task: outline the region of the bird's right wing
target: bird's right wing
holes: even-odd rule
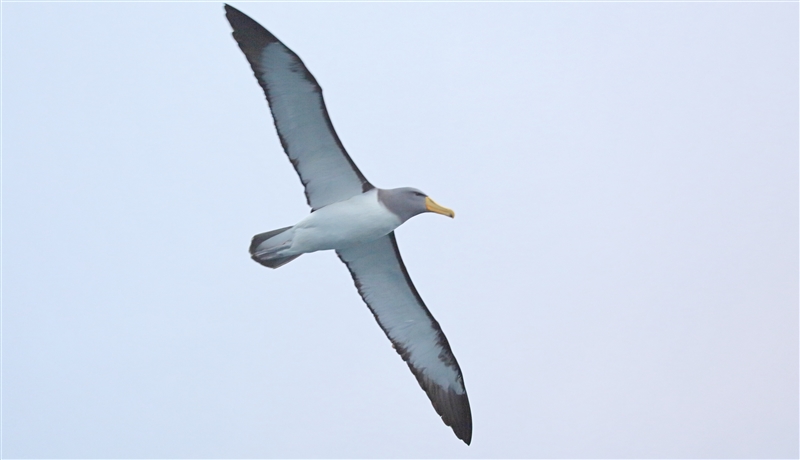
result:
[[[471,411],[460,368],[439,325],[425,305],[411,281],[399,253],[394,232],[377,240],[337,250],[337,254],[350,270],[358,291],[397,351],[407,364],[446,425],[451,426],[456,436],[468,444],[471,442],[472,430]]]
[[[226,16],[233,29],[233,36],[249,62],[268,101],[282,146],[301,179],[309,205],[315,210],[330,204],[348,199],[373,188],[356,166],[345,150],[333,127],[324,102],[321,88],[299,57],[257,22],[230,5],[225,5]]]

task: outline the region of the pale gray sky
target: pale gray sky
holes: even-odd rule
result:
[[[334,125],[361,172],[378,187],[415,186],[458,213],[455,220],[425,214],[397,230],[400,247],[416,286],[447,335],[464,372],[474,419],[473,446],[464,446],[441,421],[359,297],[346,269],[332,253],[309,254],[274,272],[251,261],[246,250],[253,234],[292,224],[308,213],[300,183],[280,147],[263,95],[230,32],[221,3],[3,3],[2,8],[2,308],[2,455],[18,457],[798,457],[798,3],[434,3],[234,3],[298,52],[323,87]]]

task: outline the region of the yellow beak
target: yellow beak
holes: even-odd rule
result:
[[[453,210],[444,207],[439,205],[433,201],[430,197],[426,197],[425,201],[426,203],[426,208],[428,211],[437,213],[454,218],[455,214]]]

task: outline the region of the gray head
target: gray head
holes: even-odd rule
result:
[[[418,214],[425,212],[434,212],[454,218],[454,212],[437,204],[424,193],[419,190],[414,188],[404,187],[405,188],[387,189],[378,189],[378,200],[388,209],[399,217],[402,223]]]

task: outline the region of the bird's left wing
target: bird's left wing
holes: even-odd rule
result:
[[[472,435],[472,424],[470,407],[461,371],[442,330],[427,308],[413,285],[400,256],[394,232],[377,240],[337,250],[337,254],[349,269],[360,294],[397,351],[408,365],[446,425],[451,426],[456,435],[469,445]]]
[[[322,89],[299,57],[267,30],[251,18],[229,5],[225,5],[226,16],[233,29],[233,36],[249,62],[260,85],[264,91],[270,107],[281,144],[303,183],[308,203],[314,210],[339,201],[343,201],[373,188],[356,166],[345,150],[332,125],[322,95]]]

